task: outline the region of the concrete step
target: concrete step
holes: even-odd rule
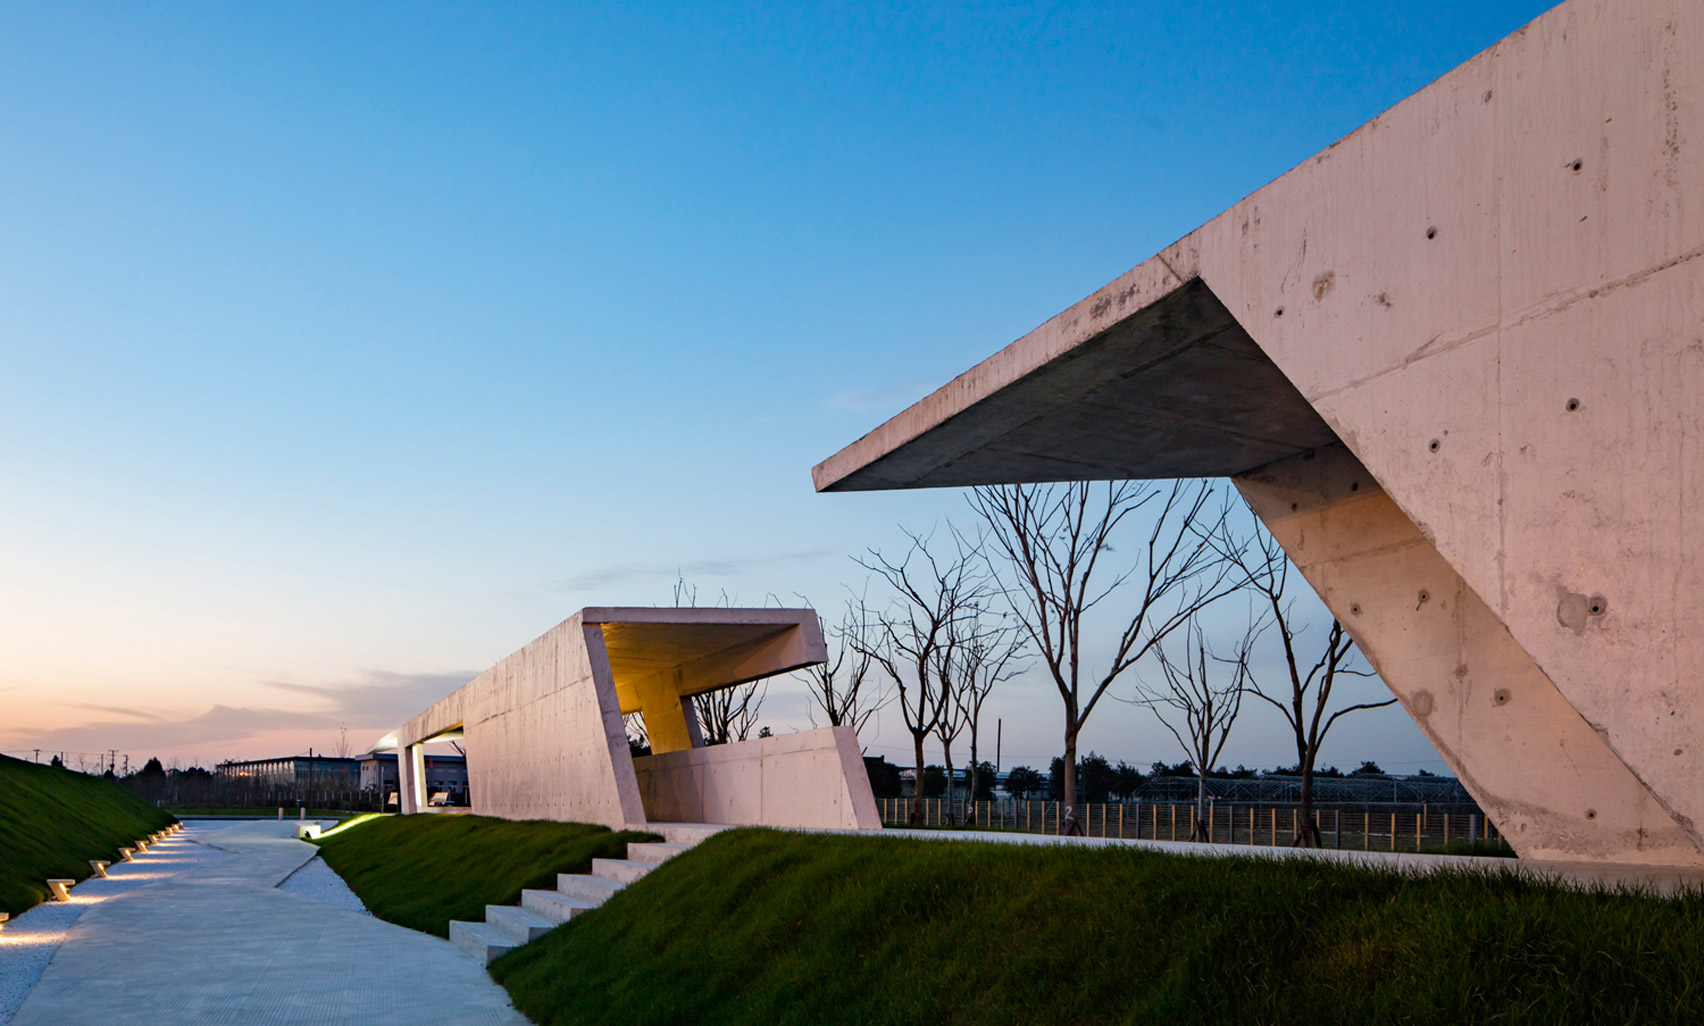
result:
[[[516,941],[493,926],[483,922],[452,921],[449,925],[449,939],[481,965],[487,965],[494,959],[518,946]]]
[[[652,822],[636,828],[661,835],[666,842],[690,847],[730,827],[726,825],[714,824],[670,822]]]
[[[557,890],[564,894],[590,901],[595,905],[601,904],[609,897],[621,889],[623,885],[597,876],[574,874],[559,874],[557,878]]]
[[[623,885],[633,883],[654,868],[654,864],[631,859],[613,859],[593,858],[591,869],[591,875]]]
[[[662,842],[656,843],[632,842],[627,845],[627,859],[657,865],[680,853],[690,849],[691,845]]]
[[[524,944],[544,935],[556,926],[557,922],[518,906],[487,905],[485,911],[486,923],[494,927],[518,944]]]
[[[574,916],[596,907],[598,903],[556,891],[534,890],[523,890],[521,904],[522,908],[554,923],[565,923]]]

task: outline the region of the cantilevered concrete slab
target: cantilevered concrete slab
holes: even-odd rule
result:
[[[541,818],[638,827],[657,821],[876,829],[879,819],[855,737],[849,728],[828,728],[705,748],[691,701],[695,696],[820,663],[826,658],[819,620],[810,610],[639,608],[586,608],[408,722],[382,744],[398,749],[403,812],[425,809],[422,744],[457,739],[466,751],[473,812],[512,818]],[[653,754],[635,759],[630,751],[622,716],[642,713]]]
[[[816,467],[817,488],[838,490],[1130,477],[1230,476],[1422,727],[1523,856],[1660,864],[1704,864],[1704,322],[1704,5],[1688,0],[1570,0],[1262,189]]]

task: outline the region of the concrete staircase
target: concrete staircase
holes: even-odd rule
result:
[[[556,890],[523,890],[520,906],[486,905],[484,922],[451,921],[448,938],[482,966],[520,945],[530,942],[580,914],[598,906],[629,884],[638,880],[665,861],[725,828],[715,824],[649,824],[642,829],[664,836],[664,842],[628,843],[626,859],[593,859],[590,874],[558,874]]]

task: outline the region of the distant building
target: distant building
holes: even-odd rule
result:
[[[339,793],[387,796],[397,791],[397,759],[393,751],[348,758],[317,756],[299,756],[219,763],[215,771],[220,778],[245,784],[256,790],[276,794]],[[461,755],[424,755],[428,795],[448,794],[449,804],[462,805],[468,802],[468,777],[465,757]]]
[[[425,782],[428,799],[434,794],[448,793],[451,804],[467,804],[469,799],[468,774],[465,756],[425,754],[423,758],[425,765]],[[398,775],[397,756],[394,751],[363,754],[359,759],[360,769],[360,787],[363,792],[380,793],[387,796],[398,791]]]
[[[343,789],[352,791],[357,788],[360,776],[360,761],[356,759],[319,756],[291,756],[282,758],[242,761],[229,761],[218,764],[215,773],[222,778],[241,781],[271,790],[292,789]]]

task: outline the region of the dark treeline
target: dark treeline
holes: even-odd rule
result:
[[[1176,763],[1153,761],[1145,771],[1123,760],[1115,763],[1092,751],[1077,762],[1075,800],[1093,803],[1135,800],[1149,782],[1157,778],[1196,778],[1196,768],[1187,760]],[[996,793],[997,773],[992,763],[982,763],[974,800],[985,801],[1001,797],[1055,801],[1063,801],[1063,760],[1055,756],[1046,774],[1026,766],[1015,766],[1006,776],[1001,793]],[[880,798],[902,797],[906,792],[899,768],[883,758],[865,759],[874,793]],[[1219,767],[1208,772],[1209,780],[1252,780],[1296,777],[1300,771],[1293,765],[1259,770],[1240,765],[1233,768]],[[1384,770],[1373,761],[1365,761],[1354,769],[1346,772],[1334,766],[1314,770],[1315,777],[1330,779],[1387,777]],[[947,773],[941,766],[928,765],[924,775],[924,797],[935,798],[947,797]],[[967,800],[967,772],[954,772],[959,784],[954,797]],[[1415,777],[1427,778],[1435,776],[1421,769]]]

